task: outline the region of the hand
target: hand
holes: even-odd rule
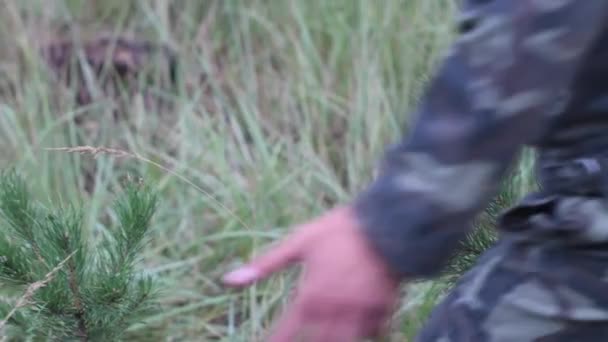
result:
[[[274,342],[313,341],[335,341],[348,342],[380,336],[393,312],[393,307],[398,297],[399,281],[393,276],[382,261],[368,245],[358,226],[350,207],[339,207],[318,218],[297,227],[294,232],[278,245],[245,266],[224,276],[224,281],[227,285],[236,287],[247,286],[295,263],[301,263],[305,268],[295,295],[290,305],[279,321],[269,341]]]

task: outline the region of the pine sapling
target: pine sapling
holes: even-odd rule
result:
[[[448,285],[450,285],[463,274],[473,267],[478,258],[498,240],[498,233],[496,229],[496,224],[499,216],[519,198],[519,192],[512,175],[503,180],[500,191],[488,205],[484,211],[474,221],[473,228],[461,243],[460,247],[456,254],[451,260],[446,269],[445,273]]]
[[[475,220],[472,231],[466,236],[455,256],[452,258],[445,271],[447,281],[447,285],[452,285],[456,279],[473,267],[479,257],[488,249],[497,242],[498,234],[496,227],[497,222],[500,216],[504,211],[512,206],[523,196],[530,192],[540,188],[534,173],[535,157],[534,151],[528,149],[523,152],[518,161],[503,180],[499,192],[480,215]]]
[[[0,288],[6,300],[0,302],[0,335],[11,341],[32,340],[83,341],[121,341],[129,327],[157,310],[157,288],[155,280],[137,270],[141,252],[149,237],[150,223],[157,205],[157,196],[147,185],[130,183],[114,204],[113,208],[118,223],[102,235],[101,239],[95,243],[90,241],[83,226],[83,211],[71,205],[52,210],[47,209],[33,200],[24,180],[13,171],[0,174]]]

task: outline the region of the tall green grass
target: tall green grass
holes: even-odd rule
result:
[[[133,327],[133,338],[160,340],[211,340],[250,341],[261,338],[275,311],[283,303],[294,278],[287,273],[242,292],[228,292],[219,284],[219,277],[231,267],[245,261],[264,246],[285,234],[290,227],[355,194],[369,179],[385,145],[399,138],[430,72],[453,37],[453,1],[397,0],[317,0],[299,1],[259,0],[237,1],[5,0],[0,18],[0,167],[17,166],[43,201],[83,201],[88,206],[87,225],[93,235],[107,227],[115,218],[104,210],[123,177],[130,173],[156,183],[162,197],[154,225],[154,242],[146,252],[147,271],[159,277],[166,290],[163,313],[153,319],[148,328]],[[168,44],[176,50],[180,63],[180,80],[177,87],[162,87],[152,82],[149,89],[165,100],[166,106],[144,109],[142,96],[117,92],[122,104],[116,110],[111,100],[101,97],[86,107],[74,105],[74,89],[54,81],[37,55],[37,48],[56,34],[75,41],[101,33],[130,35]],[[125,149],[169,168],[169,173],[150,163],[108,155],[92,156],[48,151],[44,148],[80,145],[102,146]],[[420,290],[413,286],[396,318],[401,323],[416,311]],[[419,325],[398,323],[395,329],[411,336]],[[149,65],[151,75],[167,77],[160,61]],[[90,194],[83,191],[86,173],[94,187]],[[100,83],[93,76],[89,85],[94,94]],[[524,168],[515,176],[528,180],[528,170]],[[121,119],[112,119],[117,110]]]

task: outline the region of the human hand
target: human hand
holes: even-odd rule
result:
[[[351,207],[339,207],[315,219],[299,226],[283,241],[246,265],[224,276],[224,283],[229,286],[238,287],[248,286],[296,263],[303,264],[304,271],[291,303],[278,322],[269,341],[276,342],[309,341],[319,342],[330,341],[353,342],[365,338],[377,337],[382,334],[391,315],[398,296],[399,281],[393,276],[379,257],[371,248],[360,231]]]

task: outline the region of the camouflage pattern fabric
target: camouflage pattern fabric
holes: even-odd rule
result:
[[[483,255],[476,267],[464,275],[439,306],[435,308],[429,320],[414,341],[419,342],[594,342],[608,341],[608,252],[598,247],[595,251],[570,249],[559,246],[547,246],[503,240]]]
[[[502,216],[498,225],[501,236],[497,245],[486,253],[438,308],[419,338],[419,342],[588,341],[608,341],[608,201],[608,80],[608,0],[477,0],[463,2],[459,20],[460,35],[446,56],[417,108],[415,125],[405,138],[387,151],[378,178],[355,201],[365,234],[398,276],[406,280],[428,278],[438,275],[472,226],[471,222],[497,192],[501,179],[524,146],[536,147],[538,174],[541,190],[530,195]]]

